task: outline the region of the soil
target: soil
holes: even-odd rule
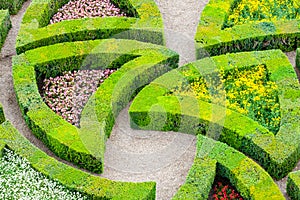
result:
[[[142,181],[157,181],[157,198],[162,200],[169,199],[175,194],[180,185],[184,183],[187,173],[193,162],[196,150],[196,140],[195,136],[180,133],[132,130],[129,126],[129,120],[127,112],[128,106],[119,115],[110,138],[107,142],[107,146],[105,156],[105,172],[100,176],[115,180],[139,182]],[[200,14],[209,0],[187,0],[183,1],[167,0],[155,0],[163,16],[166,35],[166,46],[180,53],[180,65],[195,60],[195,52],[194,37]],[[20,132],[36,146],[55,158],[74,167],[73,165],[58,158],[41,142],[33,135],[26,125],[23,119],[18,105],[13,87],[11,63],[12,56],[16,54],[15,49],[16,38],[20,25],[23,14],[31,1],[26,1],[17,15],[11,16],[13,27],[9,33],[1,52],[0,69],[0,93],[1,91],[0,101],[4,108],[5,115]],[[287,199],[285,188],[286,186],[286,178],[276,182]],[[295,52],[291,52],[287,54],[292,63],[295,67]],[[294,170],[300,170],[300,162],[297,166]]]

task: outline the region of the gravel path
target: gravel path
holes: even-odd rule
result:
[[[120,114],[117,120],[111,136],[107,143],[107,148],[105,156],[105,171],[101,176],[115,180],[132,181],[138,182],[143,181],[157,181],[157,199],[170,199],[184,181],[188,171],[193,162],[196,150],[195,146],[196,140],[194,136],[178,133],[170,132],[140,131],[134,130],[129,127],[129,120],[127,112],[128,106]],[[183,1],[169,0],[155,0],[163,16],[165,26],[166,38],[166,45],[180,54],[180,65],[195,60],[195,54],[194,37],[200,14],[208,0],[187,0]],[[0,101],[3,105],[6,116],[19,131],[35,145],[50,155],[61,161],[38,140],[33,135],[26,125],[23,119],[15,97],[11,74],[11,57],[16,54],[15,47],[16,36],[24,13],[31,1],[27,1],[19,13],[11,18],[13,26],[3,47],[1,52],[0,65],[0,93],[1,91]],[[285,195],[286,178],[276,182]],[[295,52],[286,53],[293,65],[295,58]],[[300,168],[299,162],[295,170]]]
[[[134,130],[129,127],[129,119],[126,107],[120,114],[116,121],[116,124],[106,146],[105,161],[104,159],[105,167],[102,176],[113,180],[132,181],[138,182],[145,181],[155,181],[157,184],[157,194],[156,199],[163,200],[171,199],[184,182],[189,169],[193,163],[196,151],[196,136],[171,132],[163,132]],[[201,1],[199,0],[180,1],[172,0],[155,0],[162,14],[164,21],[166,41],[167,47],[179,53],[181,65],[188,62],[196,60],[194,38],[201,13],[208,0]]]

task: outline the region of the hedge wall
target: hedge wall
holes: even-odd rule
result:
[[[134,17],[125,17],[89,18],[73,20],[63,21],[52,25],[48,25],[50,19],[61,6],[65,4],[67,0],[60,1],[56,0],[47,0],[41,1],[37,0],[33,0],[26,12],[23,19],[17,39],[16,49],[18,54],[24,53],[26,51],[35,48],[58,43],[65,42],[113,38],[130,39],[157,44],[164,44],[163,33],[163,22],[159,11],[154,1],[152,0],[132,0],[112,1],[115,3],[121,8],[131,13]],[[35,11],[39,9],[39,13]]]
[[[113,181],[97,176],[95,176],[64,164],[49,156],[38,148],[33,145],[12,126],[10,122],[6,121],[0,125],[0,153],[6,147],[14,151],[18,155],[28,160],[32,168],[48,177],[50,179],[58,181],[69,189],[78,191],[86,195],[91,199],[114,199],[118,200],[122,199],[151,200],[155,200],[156,190],[156,184],[153,182],[148,182],[136,183]]]
[[[22,5],[25,1],[26,0],[0,0],[0,9],[9,9],[10,14],[14,15],[17,14],[20,9],[21,9]]]
[[[206,200],[208,199],[209,193],[212,187],[216,173],[216,160],[214,160],[207,158],[195,158],[194,163],[188,173],[185,183],[180,187],[178,191],[172,199],[175,200],[189,199]]]
[[[51,46],[43,47],[28,51],[13,58],[13,75],[14,87],[21,110],[26,122],[34,134],[40,139],[57,155],[63,159],[70,161],[81,167],[97,173],[101,173],[103,169],[103,159],[106,139],[110,134],[115,118],[121,109],[127,105],[138,89],[173,68],[177,67],[178,55],[171,51],[163,47],[151,44],[127,40],[120,40],[112,39],[110,40],[99,40],[80,42],[66,43],[62,43]],[[56,76],[65,71],[86,68],[93,69],[111,67],[116,67],[117,64],[121,68],[107,79],[90,99],[83,111],[81,117],[80,129],[70,124],[54,113],[43,101],[38,91],[37,80],[44,77]]]
[[[287,184],[287,189],[286,187],[287,193],[292,200],[299,200],[300,198],[300,171],[295,171],[297,172],[292,172],[288,175]]]
[[[296,75],[286,56],[279,50],[273,50],[261,52],[249,52],[232,54],[228,54],[200,60],[168,73],[157,79],[141,91],[134,100],[129,110],[131,119],[132,126],[144,129],[161,130],[165,131],[170,130],[194,134],[202,133],[209,134],[217,130],[222,130],[220,141],[224,142],[249,156],[257,161],[274,179],[280,179],[293,169],[299,159],[300,137],[299,119],[300,113],[300,90]],[[280,131],[275,135],[251,119],[241,114],[217,105],[197,100],[194,96],[175,96],[170,94],[171,89],[180,87],[181,83],[188,82],[180,72],[188,68],[193,70],[204,76],[218,73],[218,70],[222,67],[229,70],[236,66],[240,68],[264,64],[270,73],[269,79],[278,85],[281,117]]]
[[[1,49],[4,43],[8,33],[11,27],[10,15],[9,14],[8,10],[0,10],[0,49]]]
[[[227,18],[231,11],[231,7],[238,2],[235,0],[213,0],[215,1],[210,1],[203,11],[195,37],[197,49],[197,57],[202,58],[208,55],[212,56],[232,52],[252,51],[257,50],[276,49],[280,49],[284,51],[290,51],[295,49],[299,46],[300,34],[299,19],[291,20],[268,22],[258,22],[260,21],[239,25],[235,25],[230,28],[223,29],[223,26]]]

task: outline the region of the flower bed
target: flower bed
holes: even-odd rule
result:
[[[238,52],[273,49],[280,49],[284,51],[291,51],[296,49],[299,45],[300,37],[299,14],[293,19],[294,14],[299,12],[299,3],[295,0],[266,0],[260,1],[252,0],[248,1],[236,0],[218,0],[214,1],[210,1],[203,11],[200,20],[195,38],[197,46],[197,58],[199,59],[204,57],[224,54],[232,52]],[[260,20],[261,17],[256,19],[254,14],[247,10],[244,5],[248,5],[249,9],[260,9],[256,5],[252,5],[252,3],[261,2],[290,2],[287,5],[290,9],[286,10],[284,4],[274,4],[274,11],[279,17],[273,20]],[[244,19],[250,20],[249,15],[253,15],[253,21],[247,21],[244,23],[232,26],[232,20],[240,20],[242,23]],[[283,19],[284,17],[282,12],[287,12],[291,15],[289,20]],[[291,2],[295,5],[295,13],[291,9]],[[260,14],[267,13],[271,13],[268,8],[265,12],[259,12]],[[242,8],[246,10],[244,15]],[[241,17],[234,18],[239,15]],[[225,28],[230,25],[232,27]],[[239,9],[239,4],[242,7]]]
[[[64,186],[57,182],[49,179],[44,175],[36,171],[31,167],[29,162],[25,159],[20,157],[10,150],[6,148],[4,148],[2,154],[3,157],[0,158],[0,191],[1,189],[0,198],[3,199],[25,199],[29,200],[42,199],[52,199],[63,200],[67,199],[72,200],[84,200],[89,199],[77,191],[73,192],[69,190]]]
[[[235,1],[238,2],[233,8],[224,25],[224,27],[231,27],[235,25],[238,25],[256,21],[265,22],[283,20],[300,19],[300,3],[296,0],[240,0],[242,1]]]
[[[280,110],[279,106],[277,85],[273,82],[269,80],[269,73],[264,65],[260,65],[253,67],[245,67],[244,69],[240,69],[237,67],[230,71],[225,71],[221,68],[217,78],[221,82],[216,84],[216,77],[207,76],[205,77],[201,76],[197,77],[193,80],[189,80],[189,84],[179,89],[176,88],[170,92],[173,95],[186,95],[195,96],[197,99],[215,103],[219,105],[223,105],[249,117],[257,121],[262,125],[271,131],[276,134],[280,126]],[[192,70],[187,70],[182,72],[186,79],[189,77],[194,77]],[[226,102],[223,102],[223,96],[226,95]]]
[[[81,41],[100,39],[117,38],[130,39],[157,44],[164,44],[163,33],[163,24],[160,12],[153,0],[147,0],[143,1],[139,0],[112,0],[110,1],[122,10],[129,17],[103,17],[87,18],[72,20],[66,20],[53,24],[49,25],[50,19],[54,16],[58,9],[68,2],[68,0],[63,0],[59,1],[55,0],[32,0],[22,20],[22,24],[18,34],[16,48],[17,54],[21,54],[28,50],[40,47],[64,42]]]
[[[104,80],[110,76],[116,70],[110,69],[103,70],[83,70],[70,72],[66,72],[62,75],[54,78],[50,77],[51,78],[43,80],[43,85],[41,93],[46,104],[57,114],[63,117],[67,121],[75,126],[79,127],[80,123],[80,116],[83,109],[85,105],[88,101],[90,97],[97,89]]]
[[[208,200],[243,200],[243,199],[233,186],[231,184],[229,180],[225,178],[217,176],[215,180],[209,197]]]
[[[61,21],[66,20],[85,18],[100,17],[117,16],[122,17],[127,15],[123,12],[108,0],[72,0],[68,2],[68,3],[58,10],[58,12],[51,18],[50,23],[51,24],[57,23]]]

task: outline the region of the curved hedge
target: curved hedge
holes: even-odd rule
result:
[[[299,46],[300,36],[300,29],[299,24],[300,20],[295,19],[291,20],[271,22],[255,22],[239,25],[235,25],[231,28],[223,29],[223,25],[232,8],[239,1],[233,0],[213,0],[215,1],[210,1],[203,11],[196,35],[195,37],[197,49],[197,57],[200,58],[207,56],[204,52],[208,52],[212,56],[232,52],[252,51],[257,50],[276,49],[280,49],[284,51],[290,51],[295,49]]]
[[[216,161],[206,157],[207,158],[197,158],[197,156],[194,160],[194,163],[188,173],[185,183],[180,187],[178,191],[172,199],[175,200],[190,199],[207,200],[216,174],[216,167],[217,163]]]
[[[287,188],[287,193],[292,200],[299,200],[300,198],[300,171],[296,171],[296,172],[289,173],[287,183],[286,190]]]
[[[299,96],[300,90],[296,75],[286,56],[279,50],[271,50],[271,51],[228,54],[200,60],[168,73],[157,79],[141,91],[134,100],[129,110],[132,124],[142,129],[163,130],[163,131],[170,130],[194,134],[203,133],[208,132],[209,125],[222,130],[220,141],[224,142],[254,159],[275,179],[280,179],[293,169],[299,159],[300,153],[300,132],[299,125],[300,121]],[[240,68],[259,65],[264,64],[270,73],[270,80],[276,82],[279,92],[278,98],[280,103],[281,120],[280,131],[275,135],[251,119],[243,115],[220,106],[197,100],[193,97],[185,96],[173,96],[169,95],[172,88],[180,87],[180,84],[187,81],[181,73],[185,69],[189,68],[197,72],[203,76],[215,73],[223,66],[227,70],[233,69],[233,65]]]
[[[8,33],[12,25],[11,26],[10,16],[8,10],[0,10],[0,49],[1,49],[4,43]]]
[[[6,121],[0,125],[0,153],[6,147],[12,150],[21,157],[26,158],[34,169],[50,178],[50,179],[58,181],[69,189],[78,191],[86,195],[92,199],[113,199],[120,200],[118,199],[155,200],[156,183],[152,182],[136,183],[113,181],[97,176],[92,175],[75,168],[69,166],[51,157],[33,145],[14,128],[9,121]]]
[[[40,139],[57,155],[63,159],[70,161],[81,167],[97,173],[101,173],[103,169],[103,159],[106,139],[110,134],[116,117],[121,109],[127,105],[137,90],[171,69],[177,67],[178,59],[178,55],[171,51],[163,47],[151,44],[134,41],[110,39],[111,40],[99,40],[69,43],[62,43],[50,46],[38,48],[24,53],[13,58],[13,76],[14,86],[17,97],[24,119],[34,134]],[[93,96],[89,100],[82,113],[80,125],[81,129],[73,126],[54,113],[43,101],[38,90],[37,81],[42,77],[56,76],[65,71],[86,68],[93,69],[111,67],[117,67],[121,67],[118,71],[113,74],[101,85]]]
[[[221,176],[228,178],[232,184],[236,187],[239,192],[244,199],[259,199],[263,200],[268,199],[285,199],[276,184],[267,172],[261,168],[258,164],[243,154],[223,143],[217,142],[202,135],[198,135],[197,146],[197,153],[194,164],[189,173],[186,182],[179,190],[173,199],[207,199],[209,193],[212,186],[215,170]]]
[[[113,38],[130,39],[157,44],[164,44],[163,33],[163,22],[159,11],[154,1],[152,0],[130,0],[112,1],[122,9],[130,13],[135,17],[109,17],[103,18],[99,17],[95,18],[89,18],[63,21],[55,24],[49,25],[48,24],[51,17],[58,9],[68,1],[48,0],[41,1],[37,0],[33,0],[26,12],[23,19],[17,39],[16,49],[18,54],[23,53],[28,50],[39,47],[64,42],[78,41]]]

